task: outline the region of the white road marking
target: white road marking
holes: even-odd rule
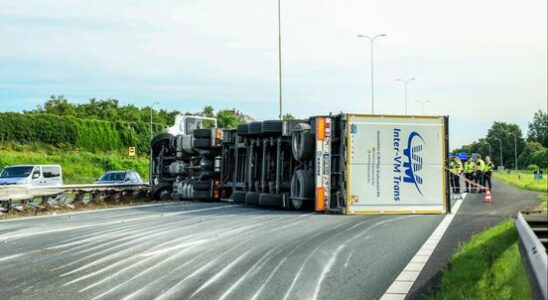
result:
[[[4,257],[0,257],[0,262],[7,261],[11,259],[13,259],[21,256],[24,254],[17,254],[13,255]]]
[[[344,268],[347,268],[350,260],[353,254],[353,251],[355,250],[351,250],[347,257],[346,262],[345,260]]]
[[[344,247],[344,245],[339,245],[333,253],[329,259],[327,263],[322,270],[314,291],[313,299],[316,300],[318,297],[320,290],[322,284],[326,276],[331,270],[332,267],[336,261],[337,257],[340,252]]]
[[[457,200],[453,206],[451,214],[447,214],[427,240],[404,269],[386,291],[380,300],[405,299],[426,263],[449,227],[451,223],[458,211],[467,194],[465,193],[462,198],[462,200]]]

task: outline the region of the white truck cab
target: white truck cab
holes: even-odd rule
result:
[[[59,186],[63,185],[62,169],[60,165],[18,165],[14,166],[6,166],[0,173],[0,186],[10,185],[27,186]]]

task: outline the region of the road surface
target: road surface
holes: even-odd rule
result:
[[[444,215],[393,216],[343,216],[261,209],[223,203],[192,203],[101,211],[71,215],[59,215],[53,217],[0,221],[0,299],[273,299],[379,299],[442,220]],[[467,240],[472,232],[464,223],[448,230],[454,237],[444,237],[439,246],[446,254],[440,254],[443,260],[431,259],[414,287],[414,297],[421,297],[426,286],[445,264],[447,258],[455,249],[454,238]],[[474,197],[467,198],[460,211],[472,210],[489,214],[493,210]]]

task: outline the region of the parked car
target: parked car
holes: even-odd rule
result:
[[[136,171],[130,170],[124,171],[111,171],[107,172],[99,178],[96,182],[96,184],[143,184],[143,181],[140,176]]]
[[[58,186],[63,185],[62,169],[60,165],[18,165],[14,166],[6,166],[0,173],[0,185],[11,185],[34,186]]]

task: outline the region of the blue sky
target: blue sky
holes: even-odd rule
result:
[[[429,0],[409,1],[384,0],[380,1],[282,0],[284,89],[285,111],[301,117],[338,111],[370,113],[369,43],[355,35],[385,33],[389,36],[375,41],[375,99],[376,113],[400,114],[404,112],[403,86],[394,79],[401,77],[417,77],[416,81],[408,84],[409,113],[421,114],[416,100],[429,100],[425,113],[451,115],[451,146],[468,143],[484,135],[494,120],[518,123],[524,131],[534,112],[547,107],[547,1],[494,0],[453,2]],[[51,95],[63,94],[70,100],[81,102],[91,98],[117,98],[123,103],[132,103],[144,106],[159,100],[161,108],[195,112],[206,104],[219,108],[237,108],[259,119],[275,118],[277,114],[277,38],[276,1],[270,0],[102,1],[34,0],[0,1],[0,111],[19,111],[32,109]]]

